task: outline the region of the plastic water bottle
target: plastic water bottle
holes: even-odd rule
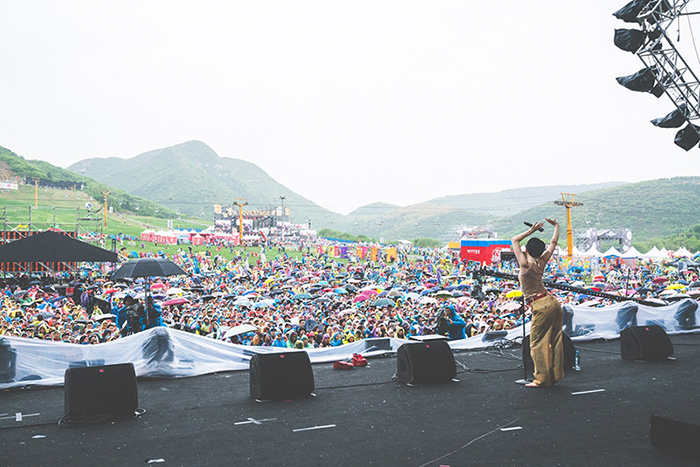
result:
[[[574,370],[577,371],[581,371],[580,358],[580,354],[578,350],[577,350],[575,354],[575,361]]]

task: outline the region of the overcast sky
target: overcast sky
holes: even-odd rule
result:
[[[282,184],[328,209],[343,213],[372,202],[387,202],[403,206],[442,196],[530,186],[643,180],[699,174],[699,148],[686,153],[673,144],[674,130],[658,130],[648,122],[673,110],[671,100],[628,91],[617,84],[615,77],[630,74],[644,67],[639,58],[612,45],[614,29],[628,27],[610,14],[627,2],[553,0],[545,1],[330,1],[59,1],[3,0],[0,4],[0,144],[29,159],[41,159],[63,167],[91,157],[127,157],[190,140],[202,140],[223,157],[239,158],[256,164]],[[692,69],[700,71],[691,36],[692,25],[700,38],[700,16],[682,18],[679,44]]]

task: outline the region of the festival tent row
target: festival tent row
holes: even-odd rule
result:
[[[670,251],[664,248],[660,250],[655,246],[646,253],[641,253],[633,246],[628,250],[624,252],[620,252],[613,246],[604,252],[600,252],[594,247],[584,252],[582,252],[574,246],[573,257],[600,258],[612,258],[635,259],[643,259],[660,260],[676,258],[691,258],[698,255],[697,252],[695,255],[684,247],[674,251]],[[563,255],[567,254],[565,250],[561,250]]]
[[[0,338],[0,352],[10,359],[8,370],[0,374],[0,389],[30,385],[44,386],[64,384],[64,371],[71,366],[98,364],[113,364],[130,362],[134,364],[137,376],[181,377],[194,376],[217,372],[248,369],[251,357],[257,353],[287,352],[286,348],[238,345],[164,327],[158,327],[120,339],[99,345],[84,345],[7,336]],[[662,307],[651,307],[631,302],[623,302],[603,308],[592,308],[576,305],[565,305],[563,330],[575,341],[617,338],[622,330],[631,326],[655,324],[661,326],[669,334],[696,333],[700,330],[696,325],[700,320],[697,301],[687,299]],[[369,357],[395,352],[407,341],[394,338],[366,339],[336,347],[311,349],[307,350],[312,363],[326,363],[349,358],[356,352]],[[450,341],[450,348],[458,350],[477,350],[493,346],[494,342],[482,334],[465,339]],[[515,340],[524,334],[521,326],[507,331],[506,341]],[[524,331],[529,332],[529,322]]]
[[[181,243],[188,243],[194,245],[203,245],[210,242],[223,240],[228,241],[234,241],[237,245],[239,239],[238,235],[229,234],[220,232],[208,231],[203,231],[199,232],[192,230],[171,230],[167,231],[163,230],[156,231],[149,229],[145,229],[140,235],[141,241],[169,245],[175,245]]]
[[[317,245],[316,250],[316,254],[325,254],[333,258],[341,258],[345,259],[349,258],[351,254],[356,256],[360,259],[369,259],[377,262],[381,258],[389,262],[397,261],[398,257],[398,248],[393,246],[366,245],[358,246],[350,244]]]

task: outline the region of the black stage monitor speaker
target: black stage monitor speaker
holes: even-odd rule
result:
[[[65,420],[75,420],[112,416],[125,417],[133,417],[138,406],[138,397],[135,371],[132,363],[123,364],[70,368],[66,370],[64,391],[65,401]]]
[[[575,356],[576,350],[574,345],[570,338],[567,334],[563,333],[562,334],[564,353],[564,363],[565,371],[574,367],[575,363]],[[522,346],[522,355],[523,365],[528,376],[534,377],[534,363],[530,351],[530,336],[529,334],[523,339]]]
[[[673,347],[668,336],[663,328],[657,325],[651,325],[647,326],[635,326],[626,328],[620,332],[621,352],[622,359],[629,360],[643,360],[664,359],[674,354]]]
[[[447,341],[443,340],[433,340],[423,342],[407,343],[400,346],[397,352],[397,377],[400,382],[410,384],[433,383],[451,381],[456,375],[456,365],[453,353]]]
[[[292,351],[280,353],[256,354],[250,359],[250,394],[253,398],[262,400],[289,399],[299,397],[308,396],[314,391],[314,378],[310,360],[307,351]]]
[[[652,416],[650,426],[650,439],[653,446],[673,454],[689,458],[700,462],[700,434],[700,426],[657,416]]]

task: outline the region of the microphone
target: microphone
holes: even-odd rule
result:
[[[533,226],[533,224],[525,221],[526,222],[523,222],[526,226],[531,227]],[[544,227],[543,229],[542,227],[537,230],[540,232],[544,232]]]

